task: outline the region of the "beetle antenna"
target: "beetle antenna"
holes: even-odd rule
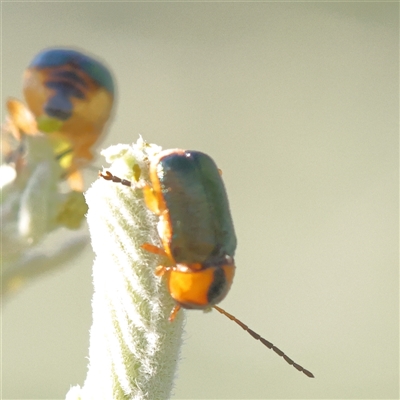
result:
[[[224,315],[237,324],[250,334],[254,339],[258,340],[267,347],[272,350],[280,356],[283,357],[286,362],[291,365],[299,371],[304,373],[307,377],[314,378],[314,375],[309,371],[305,369],[301,366],[288,357],[285,353],[275,346],[270,342],[263,338],[257,333],[252,330],[246,325],[235,317],[216,305],[212,307]]]
[[[131,187],[132,185],[130,181],[125,179],[122,179],[114,175],[108,171],[105,171],[105,175],[103,174],[99,171],[98,175],[104,179],[107,180],[109,180],[115,183],[119,183],[126,186]]]

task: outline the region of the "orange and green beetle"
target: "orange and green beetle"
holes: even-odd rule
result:
[[[8,100],[7,104],[11,119],[17,131],[28,134],[34,134],[38,131],[48,133],[53,144],[57,155],[62,154],[60,161],[73,188],[80,190],[84,188],[79,170],[93,159],[92,147],[99,139],[104,131],[104,127],[110,116],[114,97],[114,83],[110,72],[103,64],[91,57],[72,49],[53,48],[44,50],[36,55],[26,70],[23,77],[23,91],[27,106],[15,99]]]
[[[203,309],[214,308],[235,322],[255,338],[284,358],[290,364],[309,377],[313,377],[312,373],[297,364],[271,343],[263,338],[239,320],[216,305],[225,298],[231,286],[235,272],[234,255],[237,243],[227,195],[220,171],[211,157],[201,152],[176,149],[161,152],[150,161],[150,184],[142,187],[147,207],[159,217],[158,231],[163,244],[163,249],[145,242],[142,247],[150,252],[165,256],[166,263],[156,268],[155,274],[166,277],[168,290],[176,304],[170,315],[171,322],[180,308],[193,309]],[[132,187],[131,182],[117,177],[107,171],[99,176]]]
[[[219,303],[227,294],[231,286],[235,271],[234,258],[237,242],[225,188],[216,164],[208,155],[197,151],[169,150],[161,152],[152,162],[150,169],[151,188],[145,187],[145,197],[148,207],[159,216],[158,230],[166,254],[172,265],[157,269],[158,274],[166,274],[169,292],[177,304],[174,313],[181,307],[191,309],[205,309]],[[151,251],[150,246],[145,247]]]

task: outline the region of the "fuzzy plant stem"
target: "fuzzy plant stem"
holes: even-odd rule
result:
[[[0,210],[1,228],[0,232],[1,274],[1,300],[7,299],[20,290],[25,284],[47,272],[61,267],[82,251],[89,241],[85,230],[75,231],[80,227],[86,213],[87,207],[82,192],[66,191],[60,187],[60,183],[63,179],[63,171],[54,154],[54,150],[48,136],[38,133],[24,137],[22,151],[12,152],[7,156],[11,159],[0,166]],[[60,231],[63,226],[76,232]],[[7,133],[1,132],[6,137]]]
[[[161,244],[156,228],[157,218],[145,207],[142,191],[138,188],[128,187],[98,178],[85,195],[89,209],[87,217],[93,248],[96,255],[93,267],[94,296],[92,301],[93,313],[93,322],[90,332],[89,365],[87,377],[83,387],[72,387],[67,396],[67,400],[76,400],[169,399],[178,360],[182,333],[183,315],[181,311],[173,323],[168,322],[168,316],[174,304],[166,288],[163,279],[155,276],[154,271],[160,260],[158,256],[148,253],[140,247],[143,243]],[[106,169],[115,175],[138,183],[148,179],[148,159],[160,150],[158,146],[150,145],[140,139],[133,146],[123,145],[113,146],[102,153],[112,165]]]

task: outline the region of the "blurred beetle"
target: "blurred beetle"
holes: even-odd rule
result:
[[[114,97],[114,83],[110,72],[102,63],[80,52],[69,49],[54,48],[44,50],[37,54],[24,73],[23,82],[23,92],[28,108],[22,103],[14,99],[8,100],[7,105],[13,127],[14,136],[24,134],[34,134],[40,131],[48,134],[60,163],[64,170],[71,187],[76,190],[83,190],[83,183],[81,174],[79,170],[93,160],[92,146],[101,138],[112,109]]]

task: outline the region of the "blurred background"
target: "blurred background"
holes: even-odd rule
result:
[[[315,379],[306,378],[219,313],[187,312],[186,330],[173,399],[390,399],[399,397],[398,154],[398,59],[399,3],[220,3],[2,2],[2,117],[7,96],[22,98],[21,75],[35,53],[49,46],[71,46],[98,57],[112,69],[117,85],[117,102],[107,136],[99,148],[135,141],[140,133],[146,140],[168,148],[198,149],[211,155],[223,171],[239,243],[236,258],[237,271],[234,284],[222,307],[242,320],[316,375]],[[63,399],[71,385],[82,384],[86,376],[92,294],[91,271],[93,255],[89,245],[85,252],[62,269],[36,280],[2,305],[2,399]],[[97,178],[93,170],[86,173],[87,184]],[[94,164],[99,167],[105,164],[100,157]]]

